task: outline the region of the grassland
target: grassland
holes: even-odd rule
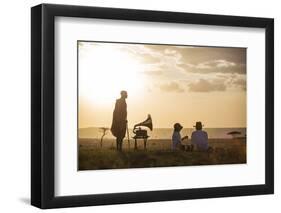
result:
[[[171,144],[170,140],[150,140],[147,146],[147,150],[143,150],[143,144],[140,142],[137,150],[133,150],[133,140],[129,150],[128,143],[124,140],[124,148],[123,152],[116,151],[114,140],[108,139],[103,141],[102,148],[99,139],[83,139],[79,138],[79,161],[78,165],[80,170],[114,169],[131,168],[161,167],[174,166],[208,165],[229,164],[239,164],[246,163],[246,143],[245,139],[210,139],[209,143],[213,150],[212,152],[201,152],[195,151],[191,152],[181,151],[174,151],[170,150]]]

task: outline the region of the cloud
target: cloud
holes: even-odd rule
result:
[[[198,73],[206,74],[211,73],[231,73],[246,74],[246,62],[245,49],[241,48],[226,48],[206,47],[178,46],[156,45],[144,45],[137,48],[132,48],[135,50],[131,50],[134,54],[140,60],[148,65],[152,65],[157,67],[160,69],[167,69],[171,70],[171,68],[175,71],[179,72]]]
[[[236,63],[224,60],[216,60],[212,62],[214,63],[214,65],[219,68],[227,67],[231,67],[236,66]]]
[[[241,74],[246,74],[246,48],[220,47],[210,47],[171,45],[161,45],[130,44],[122,46],[122,49],[125,50],[146,67],[147,71],[154,70],[163,70],[162,76],[171,72],[178,74],[200,73],[201,74],[216,74],[220,73],[225,74],[229,73],[230,74],[236,73]],[[156,73],[151,73],[151,75],[158,74]]]
[[[234,62],[222,59],[218,59],[214,60],[208,61],[197,63],[199,64],[183,63],[178,65],[183,68],[186,72],[193,72],[206,74],[211,73],[234,73],[245,74],[246,72],[246,68],[245,64],[238,64]]]
[[[194,92],[204,92],[221,91],[225,91],[227,88],[224,82],[225,81],[219,80],[212,80],[199,79],[199,80],[193,83],[188,83],[189,91]]]
[[[189,66],[194,67],[198,69],[207,69],[220,68],[224,68],[233,67],[237,65],[233,62],[227,61],[228,60],[218,59],[220,60],[205,61],[207,62],[200,63],[196,65],[189,64]]]
[[[176,76],[181,73],[185,74],[185,73],[181,67],[177,66],[180,63],[182,55],[177,51],[169,47],[161,45],[160,46],[156,45],[152,47],[152,46],[147,45],[149,46],[144,46],[136,48],[130,48],[131,54],[134,54],[134,57],[138,59],[143,66],[143,74],[145,74],[149,76],[158,76],[162,75],[162,77],[166,78],[172,75]],[[139,51],[136,50],[139,49]]]
[[[166,55],[170,55],[175,56],[173,55],[178,54],[178,51],[170,48],[166,48],[164,51],[165,56]]]
[[[188,63],[196,65],[197,64],[209,61],[222,60],[228,61],[237,64],[246,64],[246,48],[226,47],[214,47],[192,46],[195,48],[182,48],[177,50],[182,54],[183,58],[183,63]]]
[[[237,87],[245,91],[246,91],[246,79],[242,78],[233,78],[231,82],[232,86],[237,88]]]
[[[235,81],[234,79],[232,83],[238,85],[245,85],[246,84],[246,80],[244,79],[235,79]]]
[[[187,81],[186,83],[189,89],[189,91],[194,92],[202,92],[223,91],[246,91],[246,76],[243,74],[239,74],[235,73],[233,74],[229,73],[225,73],[225,74],[208,75],[209,74],[194,74],[194,78],[195,77],[192,81]],[[195,76],[198,75],[198,78],[196,77]]]
[[[174,92],[181,93],[185,91],[180,85],[179,83],[175,82],[169,82],[171,83],[167,83],[159,85],[160,90],[166,92]]]

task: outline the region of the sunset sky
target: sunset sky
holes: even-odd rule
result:
[[[115,100],[120,97],[120,91],[125,89],[128,93],[127,106],[129,127],[146,119],[147,114],[151,114],[154,128],[172,128],[175,122],[180,122],[185,128],[190,128],[198,121],[202,121],[205,127],[246,127],[246,48],[226,48],[208,47],[161,45],[135,44],[117,43],[85,42],[79,41],[78,46],[79,112],[79,128],[90,127],[111,127],[112,113],[114,108]]]

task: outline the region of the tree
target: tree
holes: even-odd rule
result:
[[[106,135],[108,130],[110,129],[106,127],[100,127],[99,129],[101,130],[102,134],[100,141],[100,145],[101,149],[103,145],[103,139],[105,135]]]

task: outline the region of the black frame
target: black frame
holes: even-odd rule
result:
[[[114,204],[180,200],[187,199],[208,198],[269,194],[274,193],[274,20],[269,18],[264,18],[232,16],[186,13],[140,10],[106,8],[98,7],[74,6],[46,4],[42,4],[31,8],[31,204],[43,209],[52,208]],[[54,123],[55,117],[54,105],[55,101],[54,74],[54,21],[56,16],[123,20],[174,23],[244,27],[259,28],[264,28],[266,33],[265,76],[266,104],[265,117],[266,124],[265,133],[265,184],[240,186],[188,189],[153,191],[138,192],[69,196],[54,196],[55,183],[54,180],[55,175],[54,166],[54,138],[55,130]]]

